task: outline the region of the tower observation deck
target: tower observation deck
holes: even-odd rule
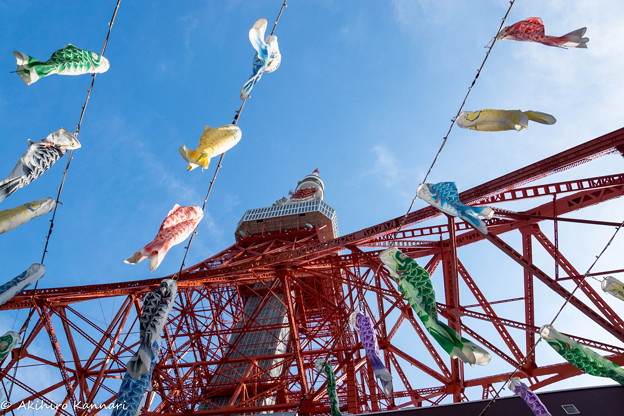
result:
[[[269,207],[252,209],[247,211],[239,222],[235,234],[237,241],[249,235],[268,234],[276,232],[285,232],[289,230],[299,230],[305,228],[316,228],[320,240],[325,241],[339,236],[336,213],[334,209],[324,202],[324,182],[320,179],[318,169],[298,182],[295,192],[288,199],[284,197]]]

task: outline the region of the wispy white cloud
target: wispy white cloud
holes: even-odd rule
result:
[[[462,21],[466,21],[473,20],[472,17],[481,15],[490,12],[493,8],[500,9],[500,2],[460,2],[452,0],[392,0],[394,18],[404,32],[409,35],[415,40],[421,39],[428,34],[424,33],[426,27],[435,27],[435,31],[429,34],[437,37],[445,34],[457,36],[456,29],[462,25]],[[471,16],[471,19],[466,19],[467,16]],[[448,25],[447,29],[443,28]]]
[[[416,35],[415,28],[420,27],[423,23],[438,25],[449,19],[454,9],[453,5],[457,3],[443,0],[439,1],[431,0],[421,0],[417,1],[407,0],[393,0],[394,17],[404,30],[412,31]]]
[[[401,175],[398,166],[398,160],[392,155],[388,149],[380,145],[376,145],[372,149],[376,157],[373,170],[382,177],[386,186],[390,188],[394,188],[401,178]]]
[[[185,54],[185,60],[184,71],[187,72],[194,59],[194,50],[192,46],[192,37],[193,33],[198,27],[199,19],[192,14],[187,15],[179,19],[184,24],[183,38],[183,42]]]
[[[418,166],[413,166],[409,164],[389,148],[382,145],[374,145],[371,150],[374,155],[374,160],[370,166],[366,169],[361,176],[362,180],[367,182],[372,180],[381,183],[396,199],[397,206],[407,206],[414,197],[419,181],[423,177],[423,173]]]
[[[522,88],[517,97],[519,101],[542,107],[543,111],[552,113],[557,119],[556,135],[549,134],[547,130],[536,127],[535,130],[542,130],[539,134],[539,142],[548,148],[559,149],[569,146],[571,140],[587,140],[618,128],[622,126],[621,104],[624,100],[624,85],[620,81],[624,68],[624,57],[619,50],[624,39],[624,29],[619,18],[624,12],[621,5],[612,3],[607,6],[618,13],[596,13],[596,5],[592,4],[579,3],[573,11],[552,7],[547,9],[551,14],[545,22],[547,34],[560,35],[584,26],[588,27],[587,35],[590,39],[587,49],[576,49],[564,50],[532,44],[522,44],[512,50],[513,64],[523,76]],[[554,19],[555,13],[561,20]]]

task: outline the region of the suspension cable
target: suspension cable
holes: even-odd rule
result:
[[[222,166],[222,162],[225,156],[225,152],[220,155],[218,164],[208,188],[207,192],[202,205],[202,213],[205,208],[216,178]],[[193,231],[188,243],[185,248],[185,252],[178,272],[172,276],[173,280],[177,281],[180,277],[190,248],[195,236],[197,233],[198,224]],[[244,108],[246,101],[251,97],[249,96],[243,100],[239,109],[235,112],[235,116],[232,123],[233,125],[237,125],[241,114]],[[283,11],[287,6],[287,0],[284,0],[282,4],[270,34],[272,36],[277,26]],[[252,89],[258,79],[257,77],[251,84]]]
[[[64,184],[73,154],[73,148],[69,153],[67,162],[58,191],[52,216],[48,232],[46,238],[40,265],[43,266],[53,228],[56,214]],[[84,104],[81,108],[80,117],[73,137],[77,138],[81,128],[82,123],[92,90],[93,90],[96,74],[94,72],[92,79]],[[34,285],[31,297],[31,302],[29,314],[25,322],[19,332],[21,334],[26,334],[31,319],[34,314],[32,313],[35,306],[35,297],[39,281]],[[107,46],[111,32],[121,0],[117,0],[113,14],[108,24],[109,28],[100,55],[103,56]],[[14,381],[19,366],[20,360],[18,359],[15,366],[13,377]],[[14,382],[12,382],[7,396],[7,401],[10,401],[11,394],[13,389]],[[21,356],[25,339],[24,339],[19,347],[18,358]]]
[[[563,310],[575,293],[585,281],[586,278],[590,276],[591,271],[598,261],[606,251],[611,244],[622,227],[624,227],[624,221],[622,221],[616,228],[615,232],[607,242],[601,251],[587,270],[579,280],[575,288],[565,300],[563,304],[553,318],[549,325],[552,326]],[[488,409],[496,400],[499,397],[500,393],[511,379],[527,360],[530,355],[534,352],[538,344],[543,338],[540,336],[527,355],[514,369],[507,379],[495,393],[494,397],[489,401],[479,415],[479,416],[483,416]]]
[[[441,152],[444,147],[451,132],[456,122],[457,117],[459,116],[484,66],[496,41],[496,34],[491,43],[487,47],[487,51],[485,56],[460,106],[454,118],[451,119],[451,123],[439,149],[434,158],[432,163],[427,172],[424,178],[423,183],[425,182],[434,166]],[[510,4],[508,9],[500,24],[497,35],[503,27],[506,20],[514,4],[515,0],[510,0]]]
[[[487,52],[469,88],[455,116],[451,119],[451,123],[447,132],[443,139],[442,143],[433,160],[422,182],[425,183],[446,143],[449,136],[455,124],[457,118],[461,112],[487,60],[496,41],[496,35],[487,47]],[[418,197],[416,192],[406,212],[403,216],[398,228],[394,231],[392,239],[389,246],[392,247],[396,241],[397,236],[406,222],[408,216],[412,209],[414,204]],[[381,268],[383,263],[380,262],[370,279],[365,286],[362,294],[358,296],[360,300],[358,304],[361,305],[366,294],[370,288],[373,280],[378,274]],[[348,317],[338,336],[326,356],[326,360],[332,355],[340,340],[348,328],[349,322]],[[510,4],[502,20],[499,28],[496,33],[498,34],[503,27],[508,16],[516,0],[510,0]],[[298,414],[309,393],[306,393],[301,401],[299,406],[295,414]],[[320,372],[318,372],[312,384],[314,387],[320,375]],[[353,313],[356,307],[350,312]]]

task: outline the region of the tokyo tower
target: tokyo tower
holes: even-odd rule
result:
[[[490,397],[513,372],[534,390],[581,374],[568,362],[546,360],[535,346],[539,336],[541,310],[551,306],[535,301],[538,290],[557,306],[569,299],[564,314],[572,311],[582,317],[583,324],[618,341],[615,345],[574,332],[566,335],[624,366],[624,320],[613,310],[611,300],[575,264],[575,259],[559,249],[559,232],[553,224],[600,228],[617,226],[613,218],[592,218],[576,215],[578,211],[624,196],[624,174],[618,172],[598,177],[576,174],[578,167],[602,157],[621,157],[624,150],[624,127],[460,193],[460,198],[465,204],[493,206],[496,215],[487,222],[489,234],[485,235],[429,206],[340,237],[336,212],[325,200],[325,185],[316,170],[299,181],[293,193],[269,206],[248,210],[235,227],[235,244],[180,273],[177,297],[162,336],[163,342],[151,385],[140,414],[156,415],[323,414],[330,414],[325,378],[314,367],[315,360],[326,359],[334,366],[340,410],[352,414],[425,406]],[[0,311],[24,309],[33,315],[22,345],[3,361],[0,373],[4,398],[11,390],[11,399],[3,412],[19,411],[20,406],[35,402],[55,406],[55,414],[82,415],[99,413],[88,404],[107,405],[114,403],[128,360],[139,344],[138,321],[144,296],[156,288],[161,279],[23,291],[1,307]],[[392,244],[417,261],[431,274],[437,293],[437,312],[449,326],[479,344],[493,356],[491,366],[474,369],[447,355],[432,340],[384,267],[380,267],[379,253]],[[388,398],[378,383],[357,335],[349,323],[349,315],[357,308],[372,319],[384,363],[393,377],[394,391]],[[483,274],[466,259],[468,250],[483,251],[483,258],[504,260],[510,266],[496,274],[499,284],[509,285],[506,297],[493,299],[488,288],[494,276]],[[100,301],[116,306],[113,315],[104,323],[87,317]],[[604,241],[584,241],[587,251],[598,253]],[[55,377],[37,377],[37,368],[43,367],[54,372]],[[569,180],[552,182],[550,175],[565,171]],[[621,272],[617,270],[598,270],[593,277]]]

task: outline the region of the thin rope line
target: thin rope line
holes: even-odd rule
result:
[[[622,227],[624,227],[624,222],[623,220],[616,229],[614,233],[607,243],[603,249],[599,254],[586,272],[581,279],[571,294],[566,300],[549,325],[553,325],[554,322],[558,317],[563,309],[567,304],[572,296],[576,291],[587,276],[591,271],[600,258],[611,244]]]
[[[496,41],[496,36],[488,46],[487,52],[459,108],[455,117],[451,120],[451,124],[438,151],[435,156],[422,182],[425,183],[437,160],[444,147],[449,136],[455,124],[457,118],[461,112],[483,68]],[[394,233],[390,245],[391,248],[396,241],[398,234],[404,225],[411,210],[419,195],[416,192],[407,211],[403,217],[398,227]],[[370,287],[373,280],[378,274],[383,264],[379,263],[376,270],[367,284],[361,296],[358,305],[359,309]],[[342,329],[327,355],[325,360],[327,361],[334,351],[349,325],[348,318]],[[502,28],[514,4],[515,0],[511,0],[509,7],[501,22],[500,26],[496,33],[498,34]],[[301,401],[295,414],[299,413],[304,402],[310,393],[306,393]],[[318,372],[312,384],[312,388],[315,385],[321,372]]]
[[[53,228],[56,214],[64,184],[72,158],[73,150],[70,150],[67,162],[58,191],[55,205],[46,239],[40,264],[43,266]],[[94,84],[95,78],[97,74],[93,73],[92,80],[84,104],[81,108],[81,112],[74,135],[77,139],[81,126]],[[33,315],[33,311],[35,304],[35,297],[39,281],[37,281],[33,289],[29,314],[25,322],[20,330],[20,335],[22,332],[26,334],[28,329],[29,323]],[[113,14],[108,24],[109,28],[105,39],[101,54],[102,57],[106,49],[111,32],[121,0],[117,0]],[[10,402],[10,399],[14,384],[12,381],[6,400]],[[18,359],[15,366],[13,377],[14,380],[21,361]],[[24,342],[21,342],[19,349],[18,357],[21,357]]]
[[[54,221],[64,184],[73,155],[73,149],[69,151],[68,159],[58,191],[55,206],[52,217],[42,256],[41,264],[43,265],[49,241],[54,225]],[[77,139],[90,97],[92,91],[94,86],[95,78],[97,73],[92,74],[92,79],[90,87],[88,90],[84,105],[81,108],[81,112],[74,135],[75,138]],[[121,0],[118,0],[110,22],[108,23],[109,27],[102,50],[101,55],[102,57],[106,49],[112,28]]]
[[[225,152],[221,154],[218,164],[211,181],[202,205],[202,212],[205,210],[210,194],[217,176],[222,166],[222,162],[225,156]],[[192,243],[197,232],[198,223],[193,232],[185,249],[185,252],[178,272],[173,275],[173,280],[178,281],[184,268],[186,259]],[[237,125],[241,114],[244,108],[246,101],[251,97],[249,96],[244,99],[239,109],[235,112],[235,116],[232,123],[233,125]],[[287,0],[284,0],[281,7],[271,32],[270,35],[273,35],[283,11],[287,6]],[[252,89],[255,84],[257,79],[252,82]]]
[[[574,289],[566,299],[552,320],[549,325],[552,326],[563,310],[580,286],[585,280],[595,265],[611,244],[622,227],[624,227],[624,221],[622,221],[604,247],[600,253],[596,257],[594,261],[580,279]],[[538,344],[544,338],[540,337],[527,355],[518,366],[516,366],[514,370],[502,385],[496,392],[494,397],[488,402],[486,406],[478,416],[483,416],[487,410],[496,400],[499,397],[500,393],[511,379],[534,351]]]
[[[489,44],[487,52],[466,94],[459,108],[455,117],[451,120],[451,124],[446,134],[443,138],[443,141],[437,153],[436,154],[432,163],[424,178],[423,183],[425,182],[432,170],[441,152],[444,147],[451,132],[456,122],[457,116],[458,118],[460,114],[484,66],[496,41],[496,37],[494,37],[493,41]],[[514,4],[515,0],[511,0],[510,5],[506,13],[501,22],[501,24],[497,32],[497,35],[502,28]]]
[[[18,309],[14,319],[14,321],[12,325],[11,330],[14,330],[15,329],[16,321],[17,323],[17,319],[19,316],[20,311],[21,313],[21,309]]]
[[[284,0],[284,1],[278,15],[276,20],[275,20],[273,28],[270,34],[271,35],[273,35],[277,25],[279,21],[283,11],[287,6],[287,0]]]

